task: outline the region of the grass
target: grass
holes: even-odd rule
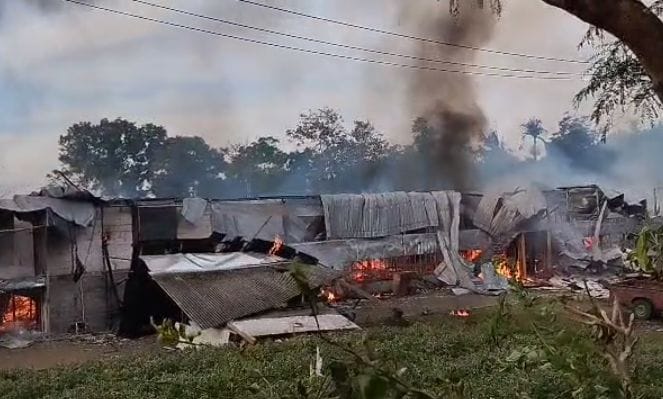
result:
[[[417,387],[442,395],[450,382],[464,381],[474,398],[551,398],[568,397],[576,387],[572,379],[554,367],[540,365],[533,357],[523,356],[514,362],[514,352],[542,346],[532,328],[534,319],[559,353],[576,356],[579,349],[585,354],[578,359],[590,368],[577,384],[584,383],[582,379],[608,375],[605,365],[595,350],[587,332],[577,324],[561,316],[544,324],[541,317],[533,315],[541,308],[530,309],[514,308],[503,326],[496,330],[493,326],[494,310],[477,311],[469,319],[442,317],[405,327],[377,327],[366,330],[372,349],[385,365],[394,369],[408,367],[403,377]],[[314,357],[316,345],[320,345],[322,357],[327,365],[332,358],[348,358],[339,349],[320,342],[317,337],[296,337],[281,343],[269,342],[245,349],[224,349],[131,356],[116,361],[40,371],[16,371],[0,373],[0,391],[5,399],[51,398],[56,399],[163,398],[167,399],[246,398],[257,397],[251,385],[261,387],[267,394],[260,397],[297,397],[297,381],[309,381],[309,366]],[[663,335],[643,332],[634,357],[635,368],[634,383],[636,393],[645,398],[663,398],[663,368],[659,366],[663,355]],[[332,338],[359,349],[362,334],[344,334]],[[498,334],[498,346],[489,338]]]

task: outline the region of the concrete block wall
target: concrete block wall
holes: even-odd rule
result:
[[[85,273],[77,283],[69,276],[55,276],[49,278],[47,301],[47,308],[49,333],[66,333],[75,322],[84,322],[89,330],[97,332],[109,330],[109,319],[113,316],[117,317],[119,309],[109,283],[107,291],[106,275],[101,273]],[[116,282],[126,279],[128,271],[114,273]],[[123,297],[124,285],[120,285],[118,289],[120,298]]]
[[[132,255],[133,235],[133,230],[132,209],[127,206],[115,206],[113,207],[108,207],[104,209],[104,232],[107,236],[109,240],[108,247],[111,263],[114,270],[128,270],[131,265],[130,259]]]

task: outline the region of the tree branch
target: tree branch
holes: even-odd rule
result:
[[[663,21],[640,0],[543,0],[546,4],[565,10],[586,22],[610,33],[626,44],[638,58],[645,70],[652,80],[654,89],[658,97],[663,101],[663,51]]]

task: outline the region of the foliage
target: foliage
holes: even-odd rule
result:
[[[591,98],[594,102],[591,117],[597,124],[605,120],[608,124],[606,129],[610,127],[611,121],[610,117],[617,111],[623,111],[632,110],[639,114],[641,118],[652,123],[658,119],[663,105],[654,90],[652,81],[645,71],[640,62],[626,45],[620,41],[602,42],[603,35],[597,36],[587,35],[587,41],[602,40],[594,45],[599,50],[593,58],[587,73],[590,77],[586,87],[579,91],[574,98],[574,103],[578,106],[584,101]]]
[[[601,143],[605,140],[605,133],[599,134],[591,125],[589,118],[585,117],[573,116],[567,113],[559,122],[558,131],[551,136],[546,146],[547,151],[550,156],[562,156],[569,161],[571,167],[593,171],[601,171],[615,155]]]
[[[635,247],[633,251],[629,253],[629,259],[630,263],[636,270],[652,274],[658,278],[663,277],[663,226],[655,227],[645,225],[639,233],[635,237]]]
[[[64,172],[81,185],[98,190],[107,195],[132,197],[145,195],[148,191],[146,187],[151,180],[152,174],[150,163],[155,150],[163,144],[166,138],[166,130],[162,127],[150,124],[139,126],[126,120],[118,119],[111,121],[103,118],[97,126],[87,122],[82,122],[71,126],[59,140],[60,150],[59,159],[64,166]]]
[[[330,336],[334,341],[362,353],[368,350],[394,373],[406,367],[400,377],[406,382],[426,390],[437,397],[451,397],[452,386],[464,384],[465,398],[567,398],[579,386],[555,366],[558,359],[570,371],[571,365],[583,373],[576,379],[582,383],[610,386],[610,369],[596,348],[589,328],[578,328],[578,323],[567,318],[558,305],[542,303],[528,310],[514,304],[508,323],[504,323],[500,344],[497,348],[485,339],[494,314],[493,310],[475,310],[471,317],[462,319],[449,316],[438,316],[423,323],[415,322],[407,327],[370,327],[365,332],[371,348],[364,348],[361,333],[354,333]],[[158,398],[167,399],[234,398],[311,398],[326,378],[330,378],[333,359],[348,359],[348,354],[339,348],[309,336],[292,338],[280,343],[268,342],[242,349],[225,348],[169,353],[127,354],[109,361],[38,371],[0,371],[0,389],[5,399],[65,399],[84,398],[93,399]],[[663,393],[663,371],[660,367],[660,359],[663,354],[663,339],[659,333],[645,331],[632,358],[637,373],[633,375],[633,388],[645,398],[660,398]],[[531,325],[533,319],[549,345],[555,348],[557,355],[551,365],[545,367],[546,359],[534,359],[529,362],[506,362],[509,356],[526,347],[538,351],[542,345]],[[322,377],[311,378],[308,368],[318,346],[324,359]],[[554,320],[543,314],[544,306],[559,316]],[[310,396],[301,396],[299,390],[303,386]]]
[[[381,162],[386,159],[395,148],[389,144],[369,121],[354,121],[353,128],[349,130],[344,127],[342,117],[334,110],[325,108],[315,111],[310,111],[300,116],[300,121],[296,127],[286,131],[286,135],[300,148],[305,150],[293,154],[292,170],[301,173],[300,178],[310,183],[314,192],[320,192],[340,190],[345,191],[351,190],[357,187],[357,182],[370,182],[371,174],[381,166]]]
[[[655,92],[651,79],[645,71],[640,61],[624,42],[617,40],[613,40],[611,34],[591,25],[580,43],[579,48],[591,45],[598,50],[597,54],[590,59],[590,65],[586,73],[589,78],[587,86],[579,91],[573,99],[576,106],[589,99],[594,99],[593,110],[591,116],[596,124],[606,121],[605,132],[611,127],[612,117],[615,111],[631,110],[639,114],[642,119],[653,123],[660,117],[663,106],[662,100]],[[654,0],[649,6],[650,10],[659,17],[663,16],[663,0]],[[449,0],[449,11],[453,16],[460,12],[460,0]],[[490,7],[498,15],[502,13],[503,0],[490,0]],[[477,6],[484,8],[484,0],[477,0]],[[549,4],[554,3],[543,0]]]
[[[537,142],[539,141],[544,144],[545,144],[544,136],[548,131],[544,128],[541,120],[536,118],[530,118],[528,121],[521,125],[523,137],[531,137],[533,144],[533,157],[536,162],[538,156],[537,151]]]
[[[177,326],[171,319],[164,319],[161,324],[157,324],[150,318],[150,322],[157,334],[157,341],[165,346],[174,348],[181,344],[185,344],[190,346],[199,345],[193,343],[194,339],[202,333],[199,329],[195,329],[192,331],[187,331],[187,327],[180,322]]]
[[[611,124],[611,117],[615,111],[623,111],[629,109],[639,114],[643,120],[649,120],[652,124],[660,117],[662,105],[661,100],[655,92],[652,81],[633,52],[622,42],[618,40],[609,39],[605,32],[595,27],[590,27],[580,43],[579,48],[591,46],[599,50],[592,59],[587,74],[590,78],[587,86],[577,93],[573,101],[578,106],[584,101],[592,98],[594,102],[591,118],[597,124],[606,120],[605,130],[609,129]],[[649,7],[657,16],[663,16],[663,0],[655,0]]]
[[[255,141],[246,145],[236,145],[225,151],[230,163],[226,170],[228,180],[226,185],[234,191],[236,196],[253,196],[258,194],[275,193],[282,182],[286,172],[286,166],[288,155],[279,148],[279,140],[271,136],[261,137]]]
[[[152,171],[151,192],[158,197],[168,197],[189,196],[212,197],[218,193],[218,185],[221,181],[220,177],[225,165],[222,155],[218,150],[212,148],[200,137],[187,137],[177,136],[167,138],[164,143],[155,150],[153,159],[150,164]]]
[[[571,312],[579,317],[581,322],[591,327],[592,336],[603,356],[607,360],[614,378],[618,380],[620,385],[619,395],[627,399],[633,398],[631,357],[638,338],[634,333],[634,315],[630,314],[629,318],[625,319],[618,300],[614,297],[612,311],[610,316],[592,300],[592,308],[589,312],[582,311],[572,306],[565,307]],[[611,389],[609,386],[602,386],[600,393],[605,397],[615,397],[608,395]]]

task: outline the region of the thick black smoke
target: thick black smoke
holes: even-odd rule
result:
[[[430,181],[439,187],[463,190],[474,188],[476,180],[470,148],[477,145],[483,140],[487,123],[483,112],[477,101],[477,96],[472,75],[468,74],[420,70],[413,73],[409,82],[409,91],[408,104],[414,116],[423,116],[432,132],[426,159],[421,160],[427,164],[427,173],[430,173]],[[481,47],[489,41],[493,32],[495,17],[490,10],[477,7],[475,2],[462,2],[459,15],[455,16],[450,15],[448,8],[439,2],[408,2],[402,8],[402,17],[413,21],[409,25],[419,27],[418,35],[435,39],[441,41]],[[442,59],[457,62],[472,63],[477,53],[467,49],[421,42],[417,48],[419,57]],[[419,65],[423,67],[431,67],[430,63],[421,61]],[[448,67],[460,71],[464,67]]]

